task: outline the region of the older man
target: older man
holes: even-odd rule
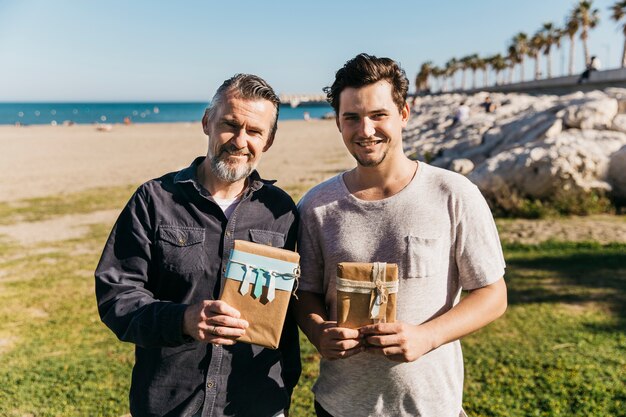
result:
[[[409,107],[406,102],[408,83],[404,72],[393,60],[361,54],[349,61],[336,73],[335,82],[327,91],[345,145],[356,161],[356,167],[319,185],[308,192],[299,205],[301,220],[299,246],[302,262],[297,316],[300,326],[322,355],[319,378],[314,387],[317,416],[351,417],[372,416],[426,416],[449,417],[462,415],[463,363],[459,338],[484,326],[502,314],[506,307],[506,288],[503,279],[504,263],[497,232],[490,212],[477,187],[460,175],[408,159],[403,152],[402,131],[409,118]],[[358,329],[337,327],[337,295],[335,282],[338,262],[394,263],[398,265],[397,322],[367,325]],[[461,290],[466,290],[470,293],[460,301]]]
[[[288,411],[291,393],[300,375],[299,343],[295,323],[287,317],[279,350],[274,351],[253,345],[238,343],[234,340],[244,334],[248,325],[237,310],[218,299],[228,257],[236,238],[294,250],[297,233],[297,213],[292,199],[270,181],[262,180],[255,169],[263,153],[271,147],[277,128],[279,101],[273,90],[265,81],[254,75],[239,74],[224,82],[217,91],[202,120],[203,129],[210,139],[207,156],[198,158],[182,171],[170,173],[141,185],[123,210],[110,235],[96,271],[96,292],[101,319],[121,340],[134,343],[136,352],[130,394],[130,407],[132,416],[280,416]]]

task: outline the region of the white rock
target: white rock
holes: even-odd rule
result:
[[[611,130],[626,133],[626,114],[620,114],[616,115],[612,122]]]
[[[618,111],[618,104],[616,99],[607,97],[603,97],[593,98],[590,92],[590,96],[579,103],[575,103],[568,106],[565,111],[564,120],[565,124],[570,128],[591,129],[604,129],[610,127],[614,118]]]
[[[493,198],[503,207],[511,205],[515,195],[546,199],[563,190],[579,191],[584,190],[626,190],[621,178],[626,176],[622,161],[626,139],[626,115],[618,114],[618,101],[626,98],[626,89],[607,89],[606,91],[578,92],[563,96],[537,96],[495,93],[489,94],[497,107],[496,112],[486,113],[481,104],[488,93],[479,93],[474,95],[448,94],[421,97],[414,102],[413,114],[404,133],[405,152],[415,158],[429,160],[432,164],[466,174],[487,195]],[[471,109],[469,120],[464,124],[451,126],[452,115],[463,100]]]
[[[450,170],[465,175],[469,174],[474,168],[474,164],[471,160],[467,159],[456,159],[451,162],[450,166]]]
[[[612,191],[614,196],[622,200],[626,199],[626,145],[625,145],[611,156],[609,166],[608,179],[612,186]]]

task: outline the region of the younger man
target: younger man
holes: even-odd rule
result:
[[[321,354],[320,375],[314,387],[317,416],[462,416],[463,362],[459,339],[498,318],[506,309],[506,288],[503,279],[504,261],[496,229],[489,208],[477,188],[463,176],[408,159],[402,151],[402,131],[409,119],[409,107],[406,102],[408,83],[405,73],[393,60],[360,54],[338,71],[333,86],[327,89],[328,98],[336,113],[336,121],[346,147],[356,160],[357,166],[313,188],[301,201],[299,208],[301,217],[299,247],[302,267],[297,317],[300,326]],[[368,325],[358,330],[337,327],[335,276],[338,262],[395,262],[399,268],[399,290],[397,294],[397,322]],[[470,293],[460,302],[460,290],[466,290]]]

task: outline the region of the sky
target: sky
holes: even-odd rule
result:
[[[240,0],[221,1],[205,0],[160,1],[156,0],[0,0],[0,102],[127,101],[208,101],[222,81],[239,72],[254,73],[266,79],[278,93],[321,93],[322,88],[332,83],[335,71],[360,52],[393,58],[402,65],[412,83],[421,64],[428,59],[441,66],[450,58],[477,53],[482,56],[504,53],[513,35],[521,30],[532,35],[547,21],[560,26],[576,2],[571,0],[395,0],[386,2],[367,0],[310,0],[306,1]],[[625,37],[607,9],[617,0],[594,0],[594,6],[600,10],[601,24],[589,34],[590,51],[601,59],[603,68],[618,67]],[[553,71],[559,74],[567,65],[567,52],[553,52]],[[582,49],[578,44],[576,70],[581,71],[583,66]]]

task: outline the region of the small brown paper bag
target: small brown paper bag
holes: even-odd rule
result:
[[[249,326],[243,336],[237,340],[276,349],[279,343],[294,284],[299,277],[299,254],[291,251],[241,240],[235,240],[226,269],[224,286],[220,298],[241,312],[241,317],[249,322]]]
[[[398,289],[398,269],[396,264],[376,263],[358,263],[344,262],[337,265],[337,321],[339,327],[356,328],[371,324],[382,322],[394,322],[396,314],[396,296]]]

